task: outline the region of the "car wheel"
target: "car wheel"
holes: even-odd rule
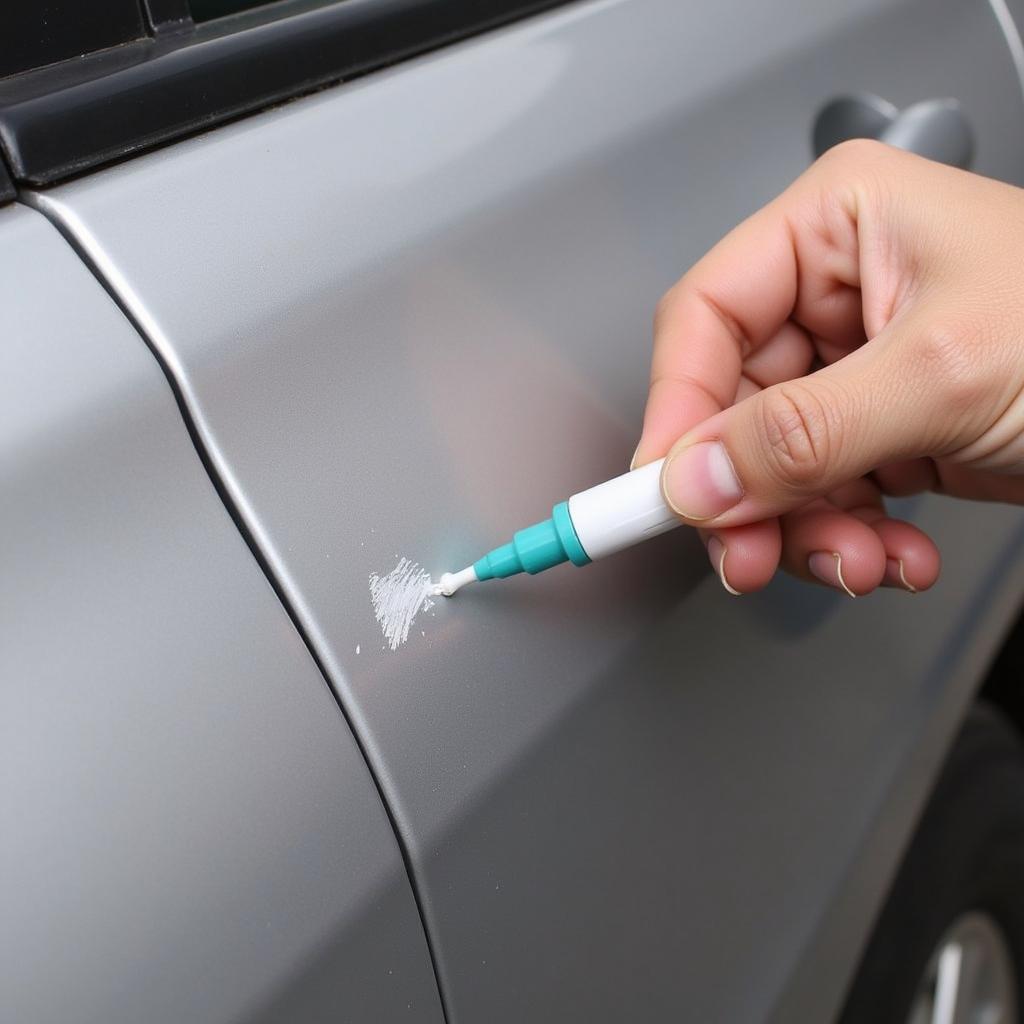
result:
[[[951,752],[877,922],[840,1019],[840,1024],[1019,1024],[1024,974],[1024,746],[1010,724],[996,710],[980,704],[969,716]]]

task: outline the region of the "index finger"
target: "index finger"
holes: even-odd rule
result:
[[[785,194],[741,223],[691,268],[663,298],[656,314],[650,390],[645,412],[641,439],[633,463],[636,467],[663,456],[682,434],[733,403],[745,358],[778,332],[793,311],[797,296],[798,266],[793,237],[783,205]]]

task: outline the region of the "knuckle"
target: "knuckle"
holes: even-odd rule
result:
[[[653,323],[653,329],[656,337],[661,333],[668,321],[670,312],[674,299],[675,289],[671,288],[663,294],[656,304],[655,309]]]
[[[856,164],[873,163],[889,152],[889,148],[875,139],[869,138],[852,138],[840,142],[825,152],[821,158],[846,164]]]
[[[971,410],[985,399],[987,387],[984,342],[978,329],[950,321],[943,324],[930,327],[918,339],[916,353],[922,367],[924,378],[934,384],[943,400],[956,411]]]
[[[891,193],[891,184],[900,169],[901,162],[909,158],[907,154],[875,139],[857,138],[843,141],[826,151],[814,163],[808,173],[827,189],[856,200],[858,206],[884,206]]]
[[[790,383],[764,392],[761,407],[764,445],[768,466],[777,481],[786,489],[801,492],[813,485],[827,464],[835,433],[826,405],[816,393],[808,388]]]

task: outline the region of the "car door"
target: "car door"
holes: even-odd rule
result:
[[[56,229],[36,212],[14,202],[0,210],[0,806],[0,1019],[12,1022],[349,1021],[442,1020],[441,1006],[413,891],[385,808],[354,737],[314,661],[221,501],[188,436],[169,385],[136,331]]]
[[[1012,22],[979,0],[679,4],[671,0],[604,0],[566,5],[75,180],[36,190],[26,163],[24,199],[58,224],[142,332],[176,388],[194,438],[351,720],[402,838],[450,1022],[548,1020],[818,1021],[832,1017],[944,748],[1013,607],[1022,577],[1017,515],[920,501],[908,509],[948,550],[944,585],[924,598],[889,592],[857,603],[785,581],[738,603],[722,593],[692,535],[669,536],[602,564],[485,586],[425,610],[394,650],[375,621],[367,582],[407,558],[433,574],[465,564],[575,491],[625,470],[637,437],[646,384],[651,314],[659,294],[722,233],[781,189],[809,163],[815,116],[834,97],[871,91],[900,108],[926,98],[955,97],[971,125],[977,171],[1024,182],[1024,113]],[[389,4],[355,4],[368,26]]]

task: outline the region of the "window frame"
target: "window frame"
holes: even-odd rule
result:
[[[150,33],[146,38],[0,80],[0,142],[13,180],[28,186],[46,186],[277,103],[365,73],[561,4],[566,0],[346,0],[281,16],[275,4],[197,24],[188,17],[184,0],[145,0]],[[296,5],[282,0],[286,11]]]

